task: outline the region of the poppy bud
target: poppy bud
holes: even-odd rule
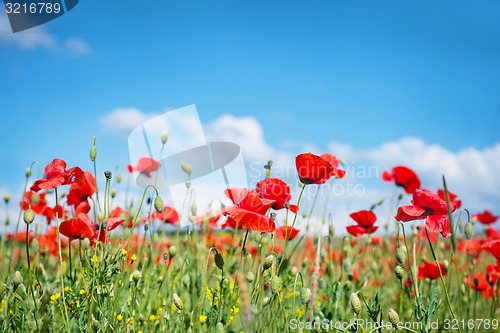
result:
[[[285,203],[285,208],[288,210],[290,206],[290,203],[288,202]]]
[[[271,176],[271,169],[269,168],[265,168],[266,178],[270,178]]]
[[[168,254],[170,258],[170,259],[174,258],[177,252],[177,250],[175,246],[173,245],[169,247]]]
[[[10,200],[10,195],[9,194],[5,194],[4,197],[5,204],[6,202],[7,204]]]
[[[116,178],[117,183],[121,183],[122,178],[122,174],[120,173],[119,172]]]
[[[26,173],[26,177],[30,177],[31,173],[31,168],[27,168]]]
[[[183,161],[179,162],[181,163],[181,169],[185,172],[186,172],[189,177],[191,174],[192,169],[190,164],[187,163]]]
[[[100,223],[104,221],[104,217],[105,217],[103,212],[100,212],[97,217],[99,222],[100,222]]]
[[[197,211],[197,206],[194,202],[191,206],[191,213],[194,215],[196,215]]]
[[[305,305],[309,303],[310,301],[311,294],[311,290],[309,288],[305,288],[305,287],[301,289],[300,295],[300,299],[301,303]]]
[[[113,188],[111,192],[111,197],[114,198],[115,197],[117,192],[115,188]]]
[[[185,274],[182,279],[183,286],[184,285],[187,289],[190,285],[190,276],[187,274]]]
[[[5,225],[8,226],[10,225],[10,221],[8,217],[8,215],[5,220]]]
[[[334,236],[335,230],[334,226],[333,225],[329,225],[329,236],[332,237]]]
[[[90,241],[89,238],[85,238],[84,240],[83,238],[82,245],[85,250],[89,249],[90,245]]]
[[[396,266],[394,270],[396,276],[400,281],[404,276],[404,274],[405,272],[403,267],[398,265],[399,266]]]
[[[91,148],[90,153],[90,158],[92,162],[94,162],[96,158],[96,152],[97,154],[96,147],[94,144]]]
[[[18,271],[16,271],[14,275],[13,282],[15,287],[17,287],[19,284],[23,283],[23,278],[20,272]]]
[[[392,327],[397,327],[397,325],[399,322],[399,316],[396,311],[392,310],[394,309],[389,309],[388,314],[388,318],[391,323],[394,326]]]
[[[461,293],[465,295],[466,293],[466,287],[464,283],[462,283],[461,286]]]
[[[305,211],[304,210],[302,215],[304,219],[305,218],[307,217],[307,212]]]
[[[189,189],[191,185],[191,182],[186,182],[185,185],[187,189]]]
[[[163,131],[161,135],[161,141],[163,145],[166,144],[166,143],[168,139],[168,133],[169,135],[168,131]]]
[[[136,211],[134,207],[133,206],[132,204],[131,207],[129,209],[129,217],[130,219],[134,219],[135,215],[136,215]]]
[[[270,215],[270,217],[274,222],[276,218],[276,213],[272,212]]]
[[[254,273],[250,271],[250,273],[249,271],[246,275],[246,278],[249,283],[253,282],[255,278]]]
[[[352,293],[349,300],[351,307],[357,316],[361,311],[361,303],[359,298],[356,293]]]
[[[39,244],[37,238],[34,238],[31,244],[31,246],[34,252],[38,252],[39,250]]]
[[[266,259],[263,265],[263,270],[265,271],[270,268],[273,264],[274,260],[274,256],[273,255],[269,255]]]
[[[135,270],[132,274],[132,279],[136,282],[138,282],[141,277],[141,272],[139,270]]]
[[[111,171],[105,171],[104,174],[107,180],[111,180],[112,176],[112,175]]]
[[[396,249],[396,253],[395,254],[397,262],[399,265],[403,265],[405,262],[406,257],[405,252],[402,248],[401,249],[400,247]]]
[[[223,270],[224,266],[224,261],[222,255],[220,253],[216,253],[215,256],[214,260],[217,267],[221,270]]]
[[[218,323],[217,323],[215,332],[218,333],[225,333],[225,329],[222,323],[220,322]]]
[[[398,196],[398,200],[402,200],[403,196],[403,193],[400,193]]]
[[[35,213],[34,212],[31,208],[31,205],[29,205],[29,207],[24,213],[24,217],[23,215],[24,222],[28,225],[32,223],[35,217]]]
[[[447,272],[449,268],[449,264],[448,260],[445,259],[443,262],[443,266],[445,271]]]
[[[466,223],[464,230],[465,237],[469,240],[473,237],[474,233],[474,232],[473,228],[472,223],[468,222],[469,223]]]
[[[477,277],[473,279],[473,283],[474,283],[476,289],[477,289],[479,284],[479,280]]]
[[[162,212],[164,207],[164,203],[161,197],[157,195],[154,201],[154,205],[155,209],[158,213],[160,213]]]
[[[342,265],[343,269],[345,272],[349,272],[351,268],[351,262],[349,258],[347,258],[343,261]]]
[[[182,311],[183,309],[183,304],[179,296],[175,293],[174,292],[173,297],[174,305],[180,310]]]
[[[273,294],[277,294],[279,292],[280,286],[280,281],[279,277],[275,275],[275,276],[272,277],[270,283],[271,290]]]

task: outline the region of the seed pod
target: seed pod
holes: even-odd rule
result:
[[[174,292],[173,297],[174,305],[180,310],[182,311],[183,309],[183,304],[179,296],[175,293]]]
[[[404,276],[405,271],[403,267],[398,265],[399,266],[396,266],[394,270],[396,277],[400,280],[402,280]]]
[[[160,213],[162,212],[164,207],[164,203],[161,197],[157,195],[154,201],[154,205],[155,209],[158,213]]]
[[[263,269],[264,271],[268,269],[272,266],[274,261],[274,257],[273,255],[269,255],[266,259],[263,265]]]
[[[222,323],[218,322],[220,323],[217,323],[215,332],[218,333],[225,333],[225,329]]]
[[[90,153],[90,158],[92,162],[94,162],[96,158],[97,150],[96,152],[96,147],[94,144],[91,148]]]
[[[271,290],[273,294],[277,294],[279,292],[280,286],[280,281],[279,277],[275,275],[275,276],[272,277],[270,283]]]
[[[352,293],[349,300],[351,307],[356,314],[357,316],[361,311],[361,303],[359,298],[356,293]]]
[[[224,260],[221,254],[220,253],[216,253],[214,259],[216,266],[221,270],[223,270],[224,266]]]
[[[161,135],[161,141],[163,145],[166,144],[166,143],[168,139],[168,133],[169,135],[168,131],[163,131]]]
[[[403,265],[405,263],[406,257],[405,251],[401,248],[400,247],[396,249],[396,251],[395,255],[398,265]]]
[[[25,223],[28,225],[32,223],[35,217],[35,213],[34,212],[31,208],[31,204],[28,209],[24,212],[23,218]]]
[[[170,259],[174,258],[177,252],[177,250],[175,246],[174,245],[170,246],[170,247],[168,251],[168,254],[170,258]]]
[[[388,314],[389,321],[390,321],[393,326],[393,327],[397,327],[397,325],[399,322],[399,316],[396,311],[392,310],[394,309],[389,309]]]
[[[300,299],[301,303],[305,305],[309,303],[310,301],[311,294],[311,290],[309,288],[305,288],[305,287],[301,289],[300,295]]]
[[[473,237],[474,233],[474,232],[473,228],[472,223],[468,222],[469,223],[466,223],[464,230],[465,237],[469,240]]]
[[[104,174],[107,180],[111,180],[112,176],[112,175],[111,171],[105,171]]]

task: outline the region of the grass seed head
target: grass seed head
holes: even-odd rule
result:
[[[301,303],[305,305],[309,303],[310,301],[311,294],[311,290],[309,288],[305,288],[305,287],[301,289],[300,295],[300,299]]]

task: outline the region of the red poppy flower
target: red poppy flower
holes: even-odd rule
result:
[[[391,169],[391,173],[384,171],[382,175],[382,180],[386,182],[393,182],[397,185],[403,187],[408,194],[412,194],[416,189],[420,188],[420,181],[418,177],[414,171],[404,166],[397,166]]]
[[[285,208],[285,203],[289,202],[291,198],[290,187],[283,181],[279,179],[275,178],[268,178],[258,182],[256,186],[256,192],[260,195],[258,197],[276,201],[272,207],[277,210]]]
[[[350,214],[350,217],[358,224],[353,226],[347,226],[346,229],[348,232],[356,237],[360,237],[365,234],[371,234],[375,232],[378,228],[378,226],[373,226],[377,219],[375,214],[371,211],[367,210],[363,210]]]
[[[289,240],[293,240],[298,234],[300,230],[290,227],[292,226],[281,226],[275,230],[275,234],[276,238],[280,241],[284,241],[288,238]]]
[[[42,213],[47,219],[47,223],[50,224],[53,219],[56,218],[56,207],[50,207],[46,206]],[[64,215],[64,211],[62,206],[58,205],[57,208],[57,216],[58,218],[62,218]]]
[[[494,239],[496,240],[492,240],[488,241],[482,245],[482,248],[487,251],[491,253],[498,260],[500,260],[500,239]]]
[[[485,231],[486,234],[489,240],[496,239],[500,239],[500,231],[492,227],[488,227]]]
[[[69,185],[74,183],[80,179],[83,175],[83,171],[78,167],[74,167],[66,171],[66,164],[63,160],[59,159],[54,159],[51,163],[46,166],[45,171],[46,178],[41,179],[36,181],[30,188],[32,191],[37,192],[44,188],[46,190],[55,188],[61,185]]]
[[[479,222],[483,224],[491,224],[495,223],[498,219],[498,216],[495,216],[488,210],[483,211],[485,212],[473,214],[473,217],[476,217]]]
[[[73,215],[77,216],[81,213],[83,213],[87,214],[90,210],[91,208],[89,202],[88,204],[88,200],[85,200],[76,205],[75,210],[75,214]]]
[[[438,267],[437,264],[424,261],[424,266],[418,266],[418,273],[417,277],[419,278],[423,278],[436,279],[440,277],[440,272]],[[446,276],[447,273],[444,268],[443,264],[440,263],[439,266],[440,266],[443,277]]]
[[[251,190],[245,188],[233,187],[235,188],[225,189],[224,191],[225,195],[236,205],[238,205],[246,196]]]
[[[31,191],[26,191],[24,197],[22,205],[22,210],[27,210],[31,204],[31,209],[37,214],[42,215],[46,207],[46,203],[45,199],[46,193],[41,193],[39,194],[30,190]]]
[[[196,222],[201,225],[205,225],[204,224],[206,221],[210,227],[216,227],[217,225],[217,223],[221,215],[220,213],[215,214],[209,213],[211,212],[206,212],[206,213],[202,215],[196,216]]]
[[[162,212],[156,214],[156,218],[164,223],[173,224],[179,223],[179,219],[177,211],[174,208],[169,206],[165,206]]]
[[[95,179],[91,173],[85,170],[83,177],[79,180],[71,185],[69,191],[67,198],[67,205],[76,205],[86,200],[93,195],[96,191],[96,186]]]
[[[340,179],[344,177],[346,172],[345,170],[338,169],[339,163],[339,161],[337,157],[329,153],[325,153],[319,156],[329,162],[332,166],[333,170],[331,176],[335,176]]]
[[[426,190],[416,189],[413,194],[412,205],[399,207],[395,219],[399,221],[406,222],[425,218],[431,215],[447,215],[447,208],[446,201],[442,199],[436,194],[430,191]],[[453,212],[456,208],[454,205],[452,209]]]
[[[100,223],[95,223],[93,224],[94,234],[94,239],[98,240],[103,243],[108,242],[110,241],[108,233],[113,230],[121,224],[124,220],[124,219],[117,217],[119,218],[113,218],[105,219],[102,224],[102,226],[101,227]],[[90,218],[86,217],[90,220]]]
[[[304,184],[322,184],[326,182],[334,173],[334,169],[331,163],[319,156],[315,155],[311,153],[304,153],[306,154],[301,154],[296,157],[296,166],[298,174],[300,181]]]
[[[159,162],[152,158],[148,157],[142,157],[137,160],[136,166],[128,165],[128,170],[131,174],[134,171],[136,171],[147,176],[148,178],[151,177],[150,173],[153,172],[157,171],[161,166]]]
[[[94,230],[92,221],[90,219],[87,214],[80,213],[77,218],[62,222],[59,228],[60,233],[64,235],[70,239],[70,241],[77,239],[89,238],[91,241],[94,237],[95,230]]]
[[[264,215],[275,202],[274,200],[263,199],[259,198],[258,194],[253,191],[249,191],[244,199],[236,206],[224,208],[221,213],[225,216],[231,217],[236,225],[241,225],[251,230],[263,232],[272,232],[276,229],[274,221],[270,218]]]
[[[453,206],[457,209],[461,207],[461,200],[457,200],[457,195],[449,191],[448,192],[448,193],[450,201],[450,205]],[[439,197],[445,201],[446,201],[445,192],[443,189],[438,189],[437,193]]]

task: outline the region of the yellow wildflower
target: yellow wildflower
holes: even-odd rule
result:
[[[127,254],[127,250],[123,249],[122,248],[121,253],[123,256]]]
[[[119,314],[117,316],[117,320],[120,321],[122,321],[123,317],[123,315]]]
[[[207,316],[205,315],[200,315],[199,318],[200,323],[202,324],[206,322],[207,318]]]
[[[73,290],[69,287],[65,287],[64,289],[66,293],[67,292],[71,291]]]
[[[149,319],[152,323],[155,319],[155,315],[150,315]]]
[[[0,312],[1,312],[5,309],[6,305],[6,300],[4,299],[3,298],[0,304]]]
[[[85,292],[84,289],[81,289],[79,292],[80,295],[84,295]]]
[[[61,293],[56,293],[51,296],[50,297],[51,301],[56,302],[57,302],[60,297],[61,297]]]
[[[93,257],[92,255],[91,262],[95,263],[98,262],[99,259],[98,258],[95,254]]]
[[[131,257],[131,260],[134,261],[136,260],[136,256],[134,253]]]

